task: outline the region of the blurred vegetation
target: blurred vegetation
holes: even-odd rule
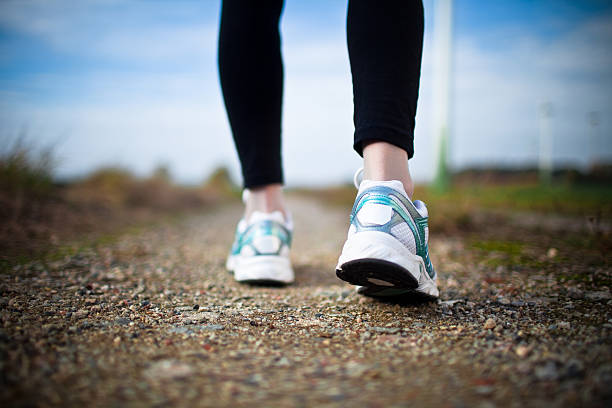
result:
[[[240,188],[232,181],[227,168],[218,168],[199,186],[184,186],[176,184],[168,167],[160,164],[148,177],[138,177],[125,168],[109,167],[99,169],[77,180],[59,183],[53,177],[57,161],[52,148],[38,148],[21,136],[0,151],[0,268],[57,249],[69,241],[85,237],[95,240],[107,234],[133,228],[179,215],[208,210],[213,206],[240,199]],[[533,246],[564,245],[584,251],[594,250],[592,261],[599,265],[612,248],[610,237],[610,224],[612,220],[611,168],[603,166],[593,171],[594,176],[573,172],[558,172],[552,185],[543,187],[538,184],[536,171],[515,172],[488,170],[467,171],[455,176],[452,189],[444,193],[437,193],[424,186],[417,186],[414,197],[427,203],[431,216],[430,227],[437,234],[471,234],[472,247],[484,254],[498,254],[486,262],[526,264]],[[591,224],[593,234],[552,234],[546,231],[523,237],[515,237],[520,228],[508,215],[524,213],[532,217],[542,214],[564,217]],[[357,192],[351,184],[332,188],[312,189],[295,189],[290,193],[311,196],[329,204],[342,206],[348,213]],[[527,246],[520,242],[528,237],[532,242]],[[533,265],[541,265],[542,261],[534,258]]]
[[[54,195],[53,174],[55,163],[51,148],[37,149],[23,137],[20,137],[6,144],[0,154],[0,200],[0,216],[3,221],[11,219],[15,220],[24,215],[24,211],[31,210],[32,202],[51,199]]]
[[[477,228],[479,209],[489,212],[488,220],[492,221],[497,213],[511,214],[528,213],[584,218],[595,224],[612,221],[612,188],[608,182],[574,182],[562,179],[548,186],[540,186],[537,181],[537,172],[533,176],[519,172],[520,177],[512,177],[502,172],[502,177],[495,177],[495,170],[458,176],[449,191],[442,193],[437,192],[425,185],[416,185],[414,198],[426,202],[431,215],[430,222],[432,230],[443,233],[469,232]],[[315,195],[330,204],[350,208],[355,198],[356,192],[353,184],[338,187],[310,190],[295,189],[297,194]]]
[[[23,136],[7,144],[0,154],[0,264],[5,267],[29,258],[43,254],[69,240],[87,236],[93,239],[121,228],[125,229],[156,221],[164,217],[206,210],[217,204],[236,199],[239,189],[232,181],[227,170],[223,168],[215,170],[208,180],[197,186],[184,186],[174,183],[168,166],[159,165],[148,178],[137,177],[127,169],[116,167],[101,168],[78,180],[59,183],[53,178],[56,162],[53,148],[38,149]]]

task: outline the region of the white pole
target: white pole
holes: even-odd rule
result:
[[[440,190],[445,190],[449,185],[448,164],[448,140],[450,131],[451,93],[452,51],[453,0],[436,0],[434,9],[433,70],[433,112],[432,116],[434,136],[434,164],[436,162],[434,186]]]
[[[599,153],[597,149],[598,128],[600,121],[600,115],[598,111],[593,111],[588,114],[589,129],[590,127],[589,138],[589,148],[590,163],[591,170],[597,165]]]
[[[552,157],[553,144],[551,128],[551,118],[553,115],[553,105],[549,102],[543,102],[540,107],[540,130],[539,153],[539,165],[540,181],[545,184],[550,184],[552,177],[552,170],[553,166]]]

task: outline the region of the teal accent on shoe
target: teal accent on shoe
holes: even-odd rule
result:
[[[425,264],[428,275],[434,280],[436,273],[429,256],[428,246],[425,229],[428,225],[428,217],[422,217],[412,202],[394,189],[386,186],[375,186],[364,191],[356,198],[350,217],[350,222],[354,225],[356,232],[367,231],[380,231],[390,234],[393,227],[402,223],[406,223],[410,229],[414,237],[416,250],[416,254],[422,258]],[[393,211],[390,221],[382,225],[364,225],[359,222],[357,214],[366,203],[383,205],[391,207]],[[398,201],[405,207],[399,206]]]
[[[250,246],[252,249],[255,255],[279,255],[284,245],[290,248],[292,239],[291,231],[280,223],[272,220],[261,220],[249,225],[242,234],[237,227],[234,242],[231,249],[231,255],[239,255],[245,246]],[[263,236],[275,236],[279,239],[281,244],[277,252],[269,252],[261,253],[252,244],[254,239]]]

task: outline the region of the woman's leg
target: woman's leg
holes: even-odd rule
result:
[[[372,180],[401,180],[408,195],[412,195],[413,185],[408,169],[408,161],[414,154],[413,142],[421,63],[424,24],[423,17],[423,6],[421,0],[349,0],[347,23],[347,39],[353,79],[355,132],[354,139],[354,149],[364,157],[365,178]]]
[[[347,32],[350,59],[353,78],[355,135],[354,149],[364,157],[365,179],[361,182],[351,217],[349,232],[336,268],[336,276],[350,283],[360,286],[359,293],[374,297],[405,296],[431,299],[439,297],[435,271],[429,257],[428,244],[428,212],[424,203],[411,200],[413,185],[408,169],[408,160],[413,154],[413,137],[420,72],[423,35],[423,8],[420,0],[349,0]]]
[[[247,216],[254,210],[269,212],[276,210],[283,210],[281,191],[283,180],[281,153],[281,118],[283,83],[283,67],[280,46],[279,21],[283,6],[283,0],[223,0],[219,38],[219,53],[218,57],[220,78],[226,108],[241,165],[245,188],[251,191],[250,197],[247,203]]]
[[[245,190],[249,192],[246,201],[245,215],[236,228],[236,236],[226,263],[227,269],[233,272],[234,277],[238,282],[286,284],[295,280],[289,257],[289,248],[291,244],[292,224],[284,210],[281,187],[283,180],[281,156],[281,116],[283,81],[283,69],[280,46],[279,22],[284,0],[223,0],[219,39],[219,72],[227,112],[241,164]]]

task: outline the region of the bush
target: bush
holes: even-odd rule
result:
[[[22,137],[18,137],[6,150],[0,151],[0,191],[5,195],[16,197],[21,196],[30,199],[42,198],[50,194],[54,190],[53,179],[53,172],[56,162],[54,157],[52,148],[36,149]]]

